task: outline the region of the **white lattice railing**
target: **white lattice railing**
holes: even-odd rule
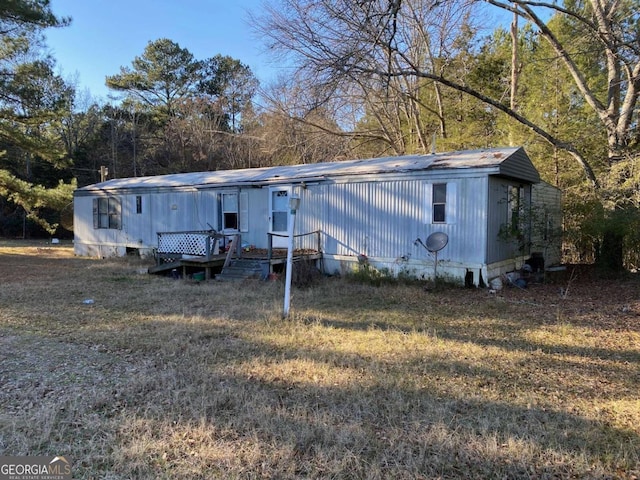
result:
[[[216,246],[218,241],[224,238],[224,235],[211,231],[187,231],[183,232],[157,232],[158,242],[157,255],[158,263],[171,261],[183,258],[187,255],[194,256],[200,256],[209,260],[216,251]]]

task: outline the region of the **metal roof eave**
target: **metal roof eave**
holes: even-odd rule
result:
[[[260,188],[279,185],[290,185],[313,184],[333,182],[341,183],[358,181],[362,182],[379,180],[381,175],[388,179],[406,179],[408,175],[422,173],[421,178],[426,181],[430,177],[441,179],[445,177],[450,178],[459,177],[480,176],[499,176],[523,183],[538,183],[525,179],[512,177],[504,174],[498,166],[493,167],[473,168],[443,168],[415,170],[400,172],[383,172],[364,174],[341,174],[306,177],[301,177],[266,179],[261,181],[243,181],[212,183],[204,183],[189,185],[134,186],[97,187],[78,189],[74,191],[74,197],[113,195],[117,194],[122,195],[181,192],[195,192],[214,189],[218,190],[243,188]]]
[[[247,187],[259,188],[271,185],[313,183],[332,181],[368,181],[378,179],[382,176],[386,178],[405,178],[409,175],[417,175],[424,177],[430,175],[441,177],[448,174],[452,176],[487,175],[499,175],[521,181],[535,183],[539,181],[538,173],[523,149],[518,147],[447,153],[428,155],[417,155],[314,164],[207,172],[199,172],[135,178],[116,179],[80,188],[74,192],[74,196],[105,195],[119,193],[152,193]]]

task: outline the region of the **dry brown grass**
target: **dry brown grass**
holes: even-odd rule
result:
[[[291,319],[282,321],[282,283],[247,282],[242,284],[196,283],[140,274],[146,265],[132,259],[108,260],[74,258],[69,246],[24,246],[0,242],[0,451],[6,455],[65,454],[74,461],[74,478],[118,479],[139,478],[637,478],[640,447],[640,293],[637,279],[603,284],[583,274],[571,283],[568,295],[560,296],[561,284],[533,286],[527,290],[507,289],[495,296],[484,290],[447,289],[427,293],[419,286],[365,286],[328,278],[305,290],[294,290]]]

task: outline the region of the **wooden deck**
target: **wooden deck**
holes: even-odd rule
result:
[[[229,257],[233,260],[250,260],[261,263],[268,264],[269,273],[274,273],[274,266],[286,264],[287,249],[273,249],[269,257],[267,250],[256,249],[249,251],[243,251],[240,256],[235,255],[229,256],[228,252],[210,256],[210,258],[193,256],[191,255],[171,261],[161,262],[154,266],[148,268],[148,273],[153,274],[164,274],[175,271],[177,275],[183,278],[187,278],[190,273],[204,271],[206,281],[214,278],[215,274],[221,272],[224,266],[229,263]],[[310,261],[321,259],[323,253],[313,250],[295,250],[293,256],[292,262]]]
[[[206,280],[212,279],[216,273],[222,273],[219,278],[227,277],[237,279],[243,277],[243,271],[247,272],[246,277],[264,277],[273,272],[276,265],[284,265],[287,260],[287,248],[273,248],[273,236],[283,237],[283,235],[268,233],[267,249],[250,247],[243,249],[240,234],[225,235],[212,230],[208,231],[158,232],[158,248],[156,254],[157,264],[147,270],[152,274],[164,274],[168,272],[186,279],[188,274],[203,271]],[[293,262],[310,261],[322,258],[320,243],[320,230],[303,234],[294,235],[294,239],[312,235],[316,238],[315,242],[317,246],[315,250],[305,249],[293,249]],[[225,251],[219,252],[224,247]]]

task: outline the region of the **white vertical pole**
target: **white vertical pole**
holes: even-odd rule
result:
[[[299,202],[299,198],[291,197],[290,202],[290,212],[288,224],[288,243],[286,267],[285,286],[284,306],[283,313],[283,318],[288,318],[290,307],[290,299],[292,275],[292,261],[294,245],[294,234],[296,211]]]

